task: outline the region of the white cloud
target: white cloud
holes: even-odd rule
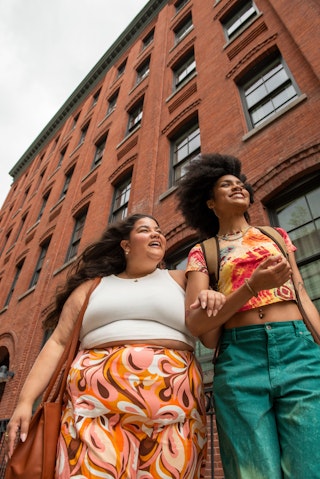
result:
[[[9,172],[61,106],[122,32],[146,4],[145,0],[0,0],[0,61],[1,65],[0,86],[0,173],[1,177],[0,200],[1,207],[9,191],[12,180]]]

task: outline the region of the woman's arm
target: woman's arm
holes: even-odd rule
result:
[[[19,431],[20,438],[23,442],[27,436],[30,421],[32,414],[32,407],[36,399],[43,393],[51,378],[67,343],[71,337],[76,320],[92,281],[87,281],[74,290],[64,305],[58,324],[56,328],[40,352],[28,376],[20,393],[17,405],[9,422],[7,429],[9,435],[7,445],[8,457],[12,455],[17,432]]]
[[[208,337],[205,338],[203,335],[220,327],[232,317],[253,295],[245,283],[226,298],[225,304],[219,311],[215,303],[215,299],[208,290],[209,284],[209,278],[205,273],[190,271],[188,275],[186,294],[186,324],[191,333],[195,336],[200,337],[206,346],[208,343]],[[287,260],[281,255],[269,257],[260,264],[252,274],[249,280],[249,284],[254,291],[258,292],[262,290],[279,287],[288,280],[291,274],[291,267]],[[214,336],[218,331],[210,333]]]
[[[319,330],[320,328],[320,321],[319,314],[316,308],[310,298],[304,286],[304,283],[301,275],[296,263],[295,256],[293,252],[289,252],[289,261],[291,266],[292,272],[292,279],[294,283],[296,290],[298,291],[302,306],[308,317],[311,322],[315,324],[319,323]]]

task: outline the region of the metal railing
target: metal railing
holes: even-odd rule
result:
[[[213,399],[212,388],[205,390],[206,406],[206,411],[208,419],[208,429],[209,449],[208,453],[211,469],[211,479],[214,479],[214,416]],[[4,433],[7,425],[10,419],[0,419],[0,479],[4,479],[6,465],[5,460]]]

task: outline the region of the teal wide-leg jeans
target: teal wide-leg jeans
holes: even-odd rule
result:
[[[225,330],[223,334],[220,351],[215,367],[214,386],[214,396],[221,455],[226,479],[320,479],[320,346],[315,344],[303,321],[292,321],[271,323]]]

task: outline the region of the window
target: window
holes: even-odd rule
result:
[[[142,50],[146,49],[153,41],[154,39],[154,29],[152,29],[142,41]]]
[[[179,0],[173,5],[175,5],[176,13],[177,13],[187,4],[189,0]]]
[[[88,131],[89,125],[89,123],[87,123],[81,130],[81,132],[78,146],[79,146],[84,143],[85,139],[86,136]]]
[[[65,147],[60,153],[59,161],[58,163],[58,167],[60,167],[62,163],[66,153],[67,147]]]
[[[180,22],[178,26],[174,29],[175,39],[175,44],[179,43],[192,29],[193,28],[192,17],[190,13],[186,18],[184,18],[182,22]]]
[[[71,240],[65,260],[65,262],[67,262],[76,257],[81,239],[84,227],[87,214],[87,210],[86,210],[81,213],[75,218],[75,224]]]
[[[131,184],[131,176],[117,186],[115,188],[114,195],[112,212],[111,217],[111,222],[117,221],[123,219],[127,216],[128,208],[128,204],[130,196]]]
[[[46,172],[46,169],[45,169],[40,173],[35,190],[36,191],[38,190],[43,179]]]
[[[191,126],[182,133],[175,139],[171,142],[172,148],[172,160],[173,172],[172,176],[173,180],[173,184],[175,184],[184,176],[186,167],[189,163],[191,159],[195,156],[200,153],[200,131],[197,120],[196,123]]]
[[[144,63],[138,67],[136,71],[137,74],[136,79],[136,84],[140,83],[149,73],[150,69],[150,56],[146,61],[142,62]]]
[[[179,88],[186,83],[187,83],[190,78],[195,74],[196,70],[196,64],[193,50],[187,57],[184,57],[182,61],[175,66],[173,70],[174,82],[173,88],[175,90]]]
[[[42,216],[46,205],[50,194],[50,190],[49,192],[47,192],[43,198],[42,203],[37,220],[38,221],[40,220]]]
[[[298,96],[298,89],[286,65],[281,57],[277,57],[272,59],[268,58],[267,62],[262,63],[251,70],[246,76],[243,83],[239,85],[249,128],[257,127],[291,102]]]
[[[141,124],[143,113],[143,99],[140,101],[128,112],[129,116],[127,131],[127,133],[130,133],[136,129]]]
[[[106,135],[96,143],[96,149],[92,165],[91,164],[91,169],[95,168],[97,166],[101,163],[105,149],[106,143],[107,135]]]
[[[227,39],[229,40],[235,37],[238,33],[242,31],[244,27],[248,25],[251,21],[251,20],[257,16],[258,12],[257,8],[252,0],[247,1],[242,1],[237,3],[236,7],[223,18],[222,23],[225,33]]]
[[[30,186],[25,190],[21,204],[20,208],[21,207],[22,208],[26,203],[26,201],[30,191]]]
[[[283,195],[278,195],[274,207],[270,207],[272,223],[285,229],[288,233],[292,241],[297,248],[295,255],[299,269],[304,281],[306,290],[320,313],[320,286],[319,282],[320,270],[320,210],[319,206],[320,202],[320,188],[318,178],[308,181],[304,180],[286,189]]]
[[[74,170],[74,167],[66,173],[65,177],[65,181],[61,192],[60,199],[64,197],[65,197],[69,187]]]
[[[7,233],[5,236],[5,238],[3,246],[1,250],[1,255],[2,253],[6,247],[8,243],[10,236],[12,232],[12,227]]]
[[[5,302],[4,307],[8,306],[14,291],[16,285],[22,269],[24,260],[23,260],[16,266],[16,270],[14,278],[12,283],[7,297]]]
[[[58,136],[54,141],[52,145],[51,152],[53,152],[56,148],[60,138],[60,136]]]
[[[75,129],[76,126],[80,116],[80,112],[78,113],[74,116],[73,121],[72,129]]]
[[[93,95],[92,100],[92,107],[96,105],[98,101],[100,95],[101,89],[100,89]]]
[[[48,248],[49,248],[50,240],[47,241],[47,242],[42,245],[39,257],[37,262],[36,267],[31,280],[29,288],[30,288],[34,287],[37,283],[40,275]]]
[[[108,102],[107,115],[111,114],[114,110],[115,110],[118,98],[119,92],[119,90],[118,90],[109,98]]]
[[[16,235],[15,241],[16,243],[18,239],[25,224],[27,218],[27,214],[25,214],[22,218],[18,229]]]
[[[123,75],[123,74],[125,70],[127,60],[125,60],[125,61],[121,63],[117,70],[117,78],[118,78]]]

